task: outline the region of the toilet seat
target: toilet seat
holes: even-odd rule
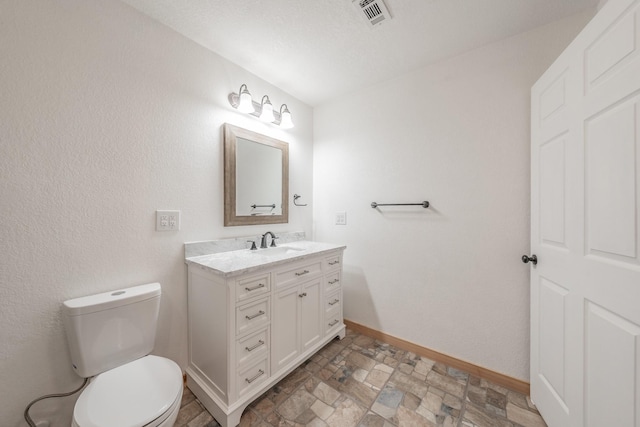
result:
[[[176,362],[162,357],[149,355],[99,374],[95,377],[81,394],[74,408],[73,421],[75,425],[82,427],[152,427],[159,426],[174,413],[178,411],[182,394],[182,373]]]

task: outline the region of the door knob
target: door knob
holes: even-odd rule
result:
[[[522,258],[521,257],[523,263],[527,263],[531,262],[534,265],[536,265],[538,260],[537,261],[537,257],[534,253],[532,256],[523,255]]]

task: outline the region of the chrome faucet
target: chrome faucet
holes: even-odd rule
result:
[[[271,235],[272,240],[271,241],[271,247],[276,247],[276,243],[275,241],[277,238],[273,232],[267,231],[266,233],[262,235],[261,244],[260,248],[263,249],[267,248],[267,235]]]

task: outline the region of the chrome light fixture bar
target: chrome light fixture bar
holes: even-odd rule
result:
[[[282,104],[279,111],[274,109],[272,104],[267,95],[264,95],[260,103],[253,100],[246,84],[242,84],[237,94],[233,92],[229,94],[228,99],[231,106],[239,111],[258,117],[261,121],[270,122],[284,129],[289,129],[294,127],[290,112],[286,104]]]

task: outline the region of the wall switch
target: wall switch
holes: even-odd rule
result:
[[[338,225],[346,225],[347,223],[347,213],[343,211],[344,212],[336,212],[336,219],[335,224]]]
[[[156,210],[156,231],[175,231],[180,230],[180,211]]]

